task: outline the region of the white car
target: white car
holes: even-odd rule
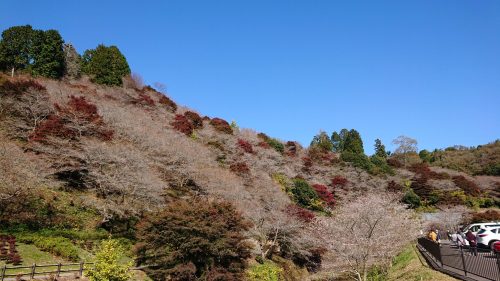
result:
[[[493,249],[493,244],[498,241],[500,241],[500,227],[493,227],[489,228],[484,228],[479,231],[476,236],[478,245],[478,247],[488,248]]]
[[[486,223],[477,223],[471,224],[462,229],[462,233],[465,235],[469,230],[474,234],[476,235],[479,231],[481,229],[495,227],[500,227],[500,222],[490,222]]]

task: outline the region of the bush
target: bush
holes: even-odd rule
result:
[[[29,136],[29,140],[39,142],[45,141],[49,136],[61,138],[66,139],[72,139],[77,136],[77,132],[74,130],[66,127],[65,123],[62,118],[56,115],[52,114],[48,116],[48,118],[39,124],[35,129],[33,133]]]
[[[470,223],[479,223],[493,221],[500,221],[500,211],[496,210],[488,210],[484,212],[477,212],[472,214],[470,221]]]
[[[415,193],[423,199],[428,199],[431,194],[434,190],[434,188],[428,184],[428,178],[425,176],[422,176],[414,178],[410,186]]]
[[[395,157],[390,157],[392,158],[387,159],[387,163],[388,165],[393,167],[396,168],[402,168],[404,166],[402,162],[400,161]]]
[[[331,183],[334,188],[339,188],[337,187],[344,188],[345,188],[348,183],[348,180],[344,177],[338,175],[333,178],[332,179],[332,183]]]
[[[387,188],[387,190],[391,192],[399,192],[403,190],[404,188],[403,186],[397,183],[393,180],[392,180],[388,183]]]
[[[141,92],[140,94],[139,92],[138,98],[131,103],[147,106],[154,106],[155,104],[155,102],[150,96],[143,92]]]
[[[357,167],[369,172],[371,172],[373,167],[373,165],[369,160],[369,159],[366,155],[362,154],[360,154],[348,151],[345,151],[341,153],[341,158],[343,161],[352,163],[354,167]]]
[[[254,151],[252,146],[249,142],[242,139],[238,139],[237,145],[238,143],[238,145],[244,152],[252,154]]]
[[[94,265],[87,270],[85,274],[89,279],[91,281],[126,281],[133,277],[129,269],[132,265],[131,263],[124,265],[120,264],[120,260],[124,255],[124,250],[116,240],[107,240],[102,242],[100,248],[95,255],[95,260]]]
[[[291,216],[295,217],[302,221],[307,223],[312,222],[315,218],[315,214],[312,212],[308,210],[298,206],[294,204],[291,204],[287,206],[286,213]]]
[[[239,175],[245,175],[249,173],[250,171],[250,170],[247,164],[243,162],[237,162],[230,165],[230,170],[235,173]]]
[[[302,158],[303,166],[302,170],[306,172],[309,172],[313,165],[313,162],[311,158],[309,157],[304,157]]]
[[[313,187],[320,198],[330,207],[334,207],[335,203],[334,197],[332,193],[328,190],[327,186],[318,184],[314,184]]]
[[[46,237],[33,234],[29,235],[20,235],[18,241],[27,244],[33,244],[42,250],[72,261],[78,261],[79,259],[78,248],[74,245],[72,243],[70,239],[62,237]]]
[[[267,142],[267,144],[278,152],[282,154],[283,152],[284,154],[284,145],[278,140],[273,138],[269,138],[266,142]]]
[[[417,208],[421,206],[421,200],[419,196],[411,189],[409,189],[405,194],[402,199],[402,202],[409,205],[409,207],[413,209]]]
[[[175,113],[177,110],[178,105],[174,102],[169,98],[164,95],[163,95],[159,98],[158,102],[163,105],[167,106],[171,112]]]
[[[174,119],[171,123],[174,129],[184,134],[189,136],[190,135],[193,133],[194,128],[190,121],[189,122],[188,118],[183,115],[177,114]]]
[[[286,146],[286,155],[293,157],[297,155],[298,148],[298,144],[296,142],[292,141],[287,141]]]
[[[220,118],[214,118],[210,120],[210,124],[214,127],[214,129],[220,132],[231,134],[233,133],[233,129],[232,128],[227,121],[224,120]]]
[[[464,191],[466,195],[477,196],[481,195],[481,191],[478,185],[475,183],[466,179],[464,176],[456,176],[452,177],[453,181],[457,186],[458,187]]]
[[[283,280],[282,275],[283,269],[278,266],[274,263],[270,261],[264,261],[264,264],[258,264],[254,265],[248,269],[247,274],[248,281],[278,281]]]
[[[29,90],[30,89],[41,92],[42,91],[46,91],[46,88],[42,85],[35,81],[30,79],[28,80],[21,79],[9,80],[5,79],[5,80],[0,79],[0,95],[19,95],[23,94]]]
[[[250,244],[246,242],[243,233],[249,229],[250,225],[230,203],[203,199],[192,199],[188,200],[178,200],[168,203],[163,210],[150,215],[138,224],[138,232],[139,242],[136,246],[137,261],[139,265],[156,265],[145,270],[153,280],[169,280],[173,275],[178,274],[180,266],[184,267],[183,274],[195,271],[195,276],[213,280],[217,276],[223,276],[230,279],[218,279],[222,280],[241,280],[242,274],[245,268],[245,260],[250,257]],[[195,270],[187,265],[191,263]]]
[[[190,111],[186,111],[184,114],[185,117],[190,121],[194,128],[194,129],[198,129],[203,128],[203,119],[198,115],[200,114]]]
[[[308,209],[317,210],[321,211],[322,209],[321,205],[318,206],[317,202],[319,201],[319,197],[315,190],[303,179],[295,178],[293,181],[294,185],[291,190],[295,201],[301,206]]]

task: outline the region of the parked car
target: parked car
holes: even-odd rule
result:
[[[462,233],[464,234],[468,232],[469,230],[474,234],[476,235],[479,230],[484,228],[499,227],[500,227],[500,222],[488,222],[486,223],[476,223],[468,225],[462,229]]]
[[[500,241],[496,241],[498,242],[494,242],[493,245],[493,251],[497,253],[500,253]]]
[[[493,227],[489,228],[486,228],[480,229],[478,233],[477,232],[477,237],[478,247],[485,248],[489,248],[493,250],[493,244],[496,242],[500,241],[500,227]]]

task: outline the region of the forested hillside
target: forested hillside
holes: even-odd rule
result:
[[[456,171],[433,167],[441,166],[475,174],[499,175],[494,172],[482,172],[498,164],[498,141],[473,150],[433,152],[429,159],[417,154],[416,142],[407,137],[399,137],[399,150],[389,154],[379,140],[375,143],[376,153],[369,157],[365,153],[361,136],[354,128],[331,133],[319,132],[307,148],[292,140],[280,140],[213,116],[207,116],[175,103],[162,88],[144,85],[140,76],[131,72],[125,57],[117,47],[100,45],[79,55],[73,46],[64,44],[57,31],[37,31],[28,26],[3,31],[0,49],[0,120],[0,231],[14,235],[23,241],[70,260],[82,259],[81,249],[93,254],[94,246],[110,235],[121,243],[136,265],[145,266],[145,272],[154,280],[262,280],[259,274],[279,276],[285,280],[327,279],[336,276],[350,276],[365,281],[374,265],[385,265],[415,237],[423,226],[416,219],[416,211],[436,211],[458,206],[474,208],[497,208],[500,204],[500,181],[497,177],[479,178]],[[380,239],[390,239],[393,247],[381,250]],[[469,153],[473,159],[488,158],[476,166],[467,160]]]

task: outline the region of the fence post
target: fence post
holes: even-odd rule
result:
[[[59,277],[60,276],[61,268],[62,264],[59,262],[58,264],[56,276]]]
[[[497,266],[498,266],[499,274],[499,278],[500,276],[500,252],[496,252]]]
[[[34,279],[36,269],[36,265],[37,264],[33,263],[30,277],[30,280]]]
[[[6,274],[7,265],[4,265],[1,272],[0,281],[3,281],[4,280],[5,272]]]
[[[463,265],[464,273],[466,277],[467,275],[467,273],[466,264],[463,251],[463,248],[460,244],[459,248],[460,248],[461,257]]]
[[[80,263],[80,277],[83,276],[84,263],[82,260]]]

